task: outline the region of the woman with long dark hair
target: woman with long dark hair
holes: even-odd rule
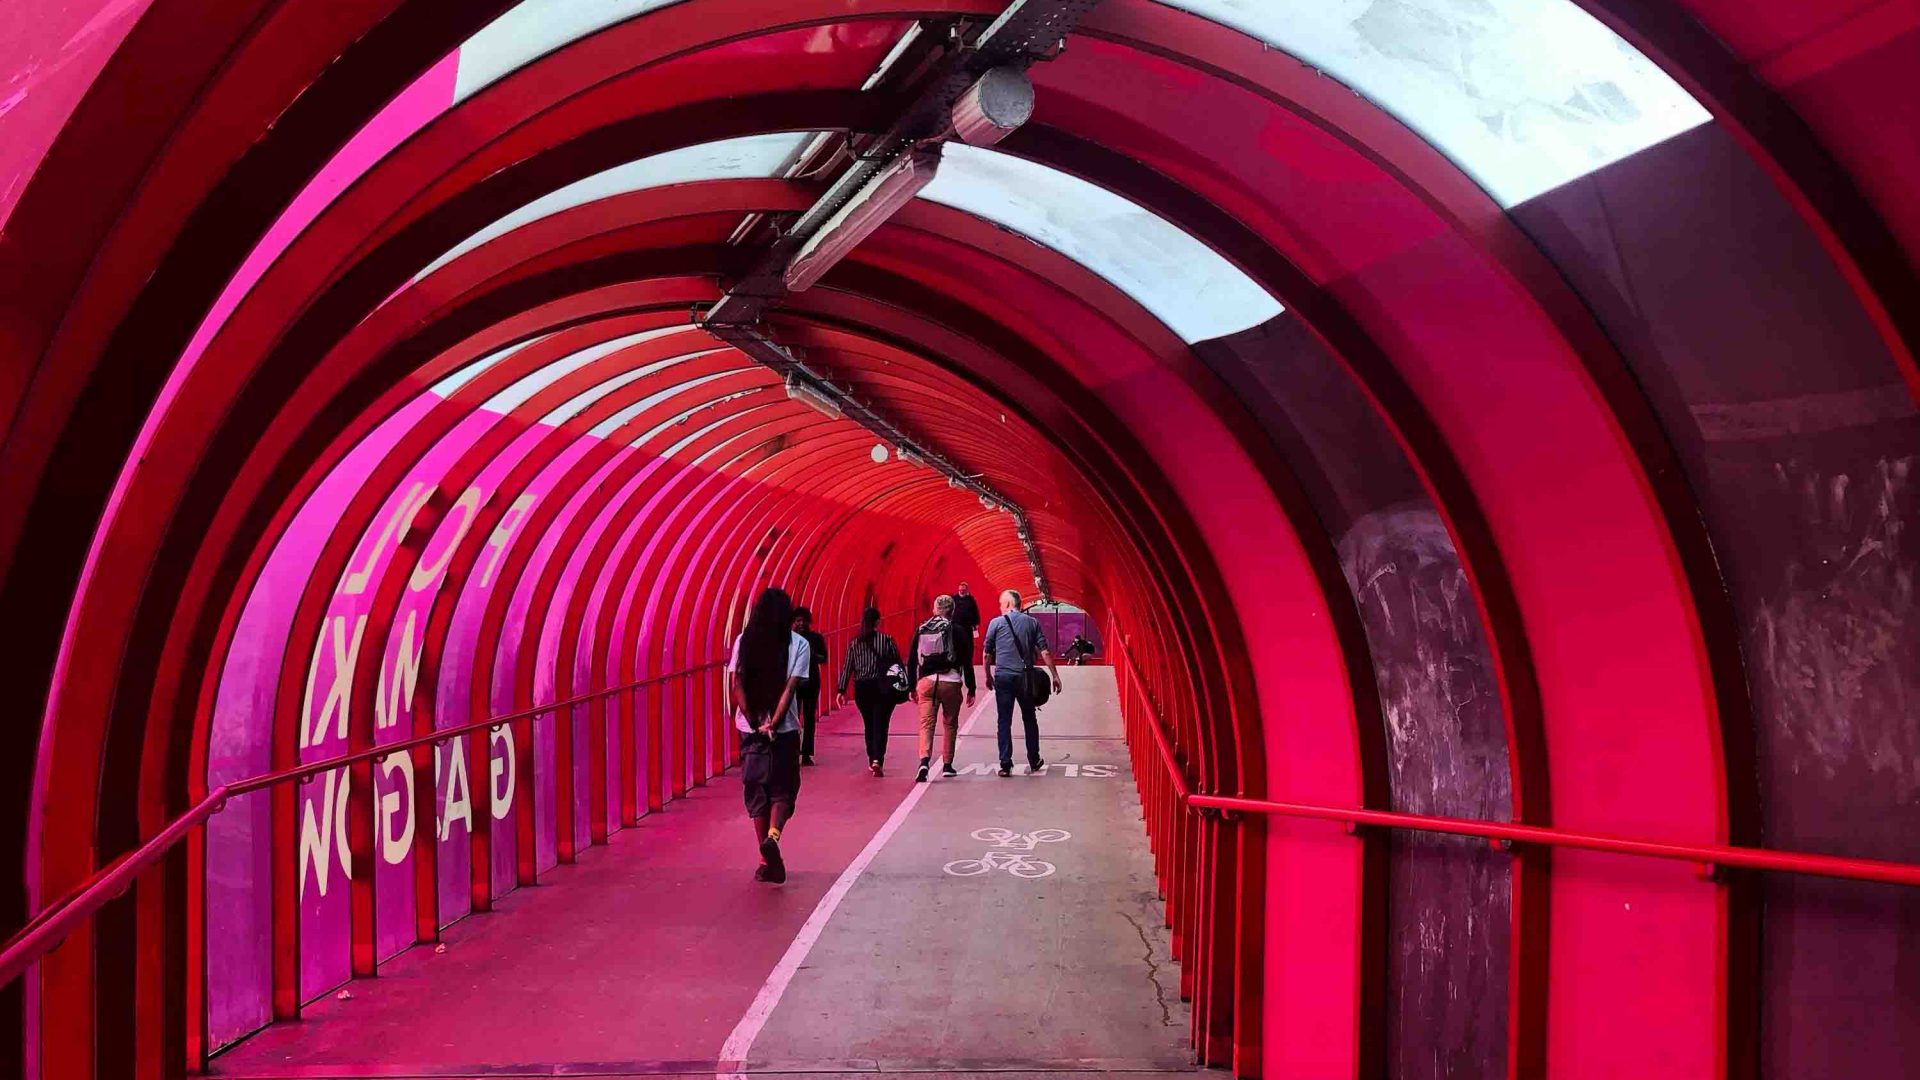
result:
[[[898,702],[890,669],[901,664],[897,642],[879,631],[880,611],[869,606],[862,614],[860,628],[850,643],[837,680],[837,703],[844,708],[850,683],[863,722],[870,773],[877,778],[883,775],[891,713]]]
[[[791,629],[793,605],[786,591],[768,587],[755,602],[729,660],[732,702],[742,747],[742,785],[747,812],[752,821],[762,864],[755,872],[755,879],[775,883],[785,881],[785,868],[780,846],[782,832],[793,813],[800,784],[801,727],[796,698],[798,687],[810,673],[809,643]]]

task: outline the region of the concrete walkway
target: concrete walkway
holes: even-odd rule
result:
[[[415,948],[384,967],[380,978],[350,984],[350,999],[317,1001],[300,1023],[276,1026],[214,1059],[211,1074],[232,1077],[767,1075],[976,1075],[1187,1072],[1187,1011],[1178,998],[1108,668],[1063,669],[1068,689],[1042,713],[1044,774],[997,777],[991,705],[964,712],[958,778],[913,785],[916,723],[910,704],[898,710],[885,779],[867,777],[852,710],[824,721],[818,766],[806,771],[799,812],[784,844],[791,877],[781,888],[751,881],[755,857],[733,777],[726,775],[500,903],[495,914],[466,919],[445,932],[446,952]]]

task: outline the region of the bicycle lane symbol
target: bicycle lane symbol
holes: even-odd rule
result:
[[[977,859],[961,859],[946,863],[942,868],[945,873],[952,876],[971,877],[997,870],[1002,870],[1016,877],[1027,879],[1045,878],[1057,870],[1053,863],[1032,858],[1030,854],[1040,844],[1061,842],[1071,838],[1071,833],[1060,829],[1041,829],[1028,833],[993,827],[976,830],[970,835],[975,839],[988,843],[992,848]]]

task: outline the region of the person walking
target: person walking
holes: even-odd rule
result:
[[[952,617],[953,621],[966,629],[969,639],[968,666],[972,664],[971,642],[979,637],[982,621],[981,612],[976,598],[971,595],[969,584],[963,581],[958,584],[955,596],[955,609]]]
[[[1011,588],[1000,595],[1000,614],[988,624],[984,637],[985,661],[988,679],[996,694],[999,776],[1011,776],[1012,766],[1011,719],[1016,704],[1022,714],[1029,775],[1037,773],[1046,766],[1040,754],[1037,715],[1030,678],[1036,656],[1045,663],[1055,694],[1061,690],[1061,682],[1053,656],[1038,620],[1020,610],[1020,594]]]
[[[810,671],[810,647],[806,639],[792,630],[793,610],[789,595],[777,588],[766,589],[756,601],[741,633],[736,639],[728,664],[735,724],[741,739],[743,796],[762,861],[754,879],[779,884],[787,875],[779,841],[794,812],[800,785],[800,721],[795,699],[799,687]]]
[[[971,662],[972,644],[970,631],[954,620],[955,598],[943,594],[935,599],[933,617],[922,623],[914,633],[907,668],[912,700],[919,704],[920,734],[918,771],[914,782],[925,782],[929,777],[937,717],[945,716],[942,776],[955,777],[954,760],[963,687],[966,705],[971,706],[975,698],[975,680]]]
[[[812,614],[809,608],[801,606],[793,610],[792,631],[806,640],[809,646],[810,663],[809,674],[797,689],[797,698],[802,725],[800,763],[804,766],[814,766],[815,739],[821,684],[821,672],[826,656],[827,645],[823,636],[811,629]]]
[[[853,691],[853,701],[862,716],[870,774],[883,777],[891,715],[897,700],[888,669],[901,663],[897,642],[878,630],[881,615],[877,608],[869,607],[862,614],[860,628],[850,643],[837,680],[837,703],[842,706],[847,705],[849,684]]]

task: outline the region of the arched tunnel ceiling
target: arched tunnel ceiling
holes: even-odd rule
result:
[[[1659,836],[1920,856],[1881,825],[1912,801],[1859,746],[1898,744],[1918,646],[1909,627],[1915,431],[1920,115],[1903,85],[1920,55],[1920,16],[1898,3],[1382,0],[1361,4],[1106,0],[1033,75],[1035,117],[993,150],[950,144],[935,183],[767,325],[800,355],[1026,511],[1051,586],[1128,640],[1198,781],[1210,789]],[[1,598],[40,634],[4,661],[45,721],[19,737],[26,890],[43,899],[79,880],[208,784],[387,738],[370,728],[324,743],[329,678],[365,717],[390,717],[415,614],[427,658],[413,724],[447,724],[718,655],[754,587],[802,583],[830,618],[918,606],[958,575],[1024,586],[1033,575],[1010,518],[785,393],[778,378],[692,324],[752,260],[750,224],[808,208],[824,176],[795,168],[809,146],[886,127],[903,102],[882,73],[915,27],[991,18],[985,0],[483,0],[453,12],[414,0],[329,4],[134,0],[0,15]],[[1830,933],[1794,894],[1695,889],[1665,871],[1565,860],[1471,865],[1482,906],[1425,913],[1502,929],[1441,950],[1489,959],[1488,1061],[1590,1060],[1595,1076],[1712,1069],[1752,1041],[1747,1015],[1830,1005],[1783,965],[1728,990],[1765,934]],[[1270,897],[1221,941],[1295,963],[1233,967],[1263,981],[1205,1054],[1261,1053],[1271,1075],[1364,1070],[1383,959],[1364,919],[1419,923],[1418,898],[1381,899],[1379,863],[1275,829],[1249,867]],[[1802,685],[1857,600],[1885,631],[1840,705]],[[230,1036],[348,967],[343,950],[262,986],[213,1036]],[[557,827],[495,853],[496,889],[575,842]],[[337,660],[336,621],[366,615],[381,664]],[[96,972],[51,963],[48,1001],[81,1001]],[[49,1062],[81,1064],[84,1036],[53,1034]],[[1831,706],[1858,739],[1803,735]]]

